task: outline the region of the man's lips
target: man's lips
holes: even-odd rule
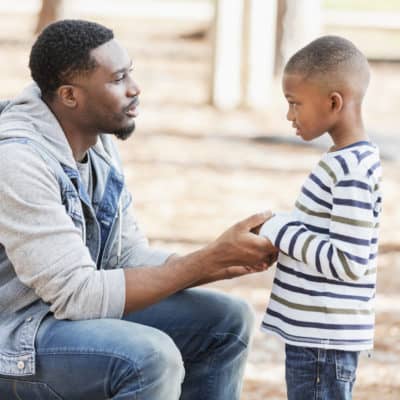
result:
[[[130,117],[135,117],[138,115],[138,111],[137,108],[139,105],[139,101],[140,100],[136,99],[131,102],[131,103],[125,110],[125,114]]]

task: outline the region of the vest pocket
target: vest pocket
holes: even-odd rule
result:
[[[71,191],[67,191],[63,193],[63,198],[62,200],[65,207],[67,213],[72,220],[75,226],[81,229],[83,222],[83,212],[81,202],[77,194]]]

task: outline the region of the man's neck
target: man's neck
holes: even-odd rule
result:
[[[46,103],[57,119],[71,148],[75,161],[79,162],[83,160],[89,148],[96,144],[98,136],[95,132],[90,132],[90,129],[84,128],[81,123],[80,125],[72,115],[67,115],[69,114],[65,109],[61,109],[56,103]]]
[[[73,155],[75,160],[79,162],[85,159],[86,154],[90,147],[94,146],[97,141],[97,135],[86,135],[73,127],[65,127],[61,124],[68,142],[72,150]]]

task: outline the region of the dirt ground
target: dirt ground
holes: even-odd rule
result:
[[[278,78],[273,92],[271,109],[260,112],[245,110],[219,112],[208,105],[211,50],[208,37],[187,38],[188,34],[203,29],[205,25],[179,21],[104,18],[98,20],[112,27],[123,44],[127,46],[135,61],[135,77],[142,89],[141,112],[134,138],[120,144],[128,184],[133,193],[136,213],[153,244],[181,252],[191,251],[213,239],[224,229],[236,221],[262,209],[286,210],[291,208],[303,181],[323,150],[313,146],[303,146],[292,140],[290,127],[285,120],[285,103],[280,92]],[[386,143],[384,158],[384,210],[381,227],[378,287],[376,308],[377,316],[375,350],[369,359],[366,354],[361,358],[354,398],[358,400],[400,400],[400,239],[400,211],[397,203],[400,192],[397,123],[400,104],[400,64],[372,64],[373,77],[366,103],[365,121],[372,138]],[[246,371],[242,400],[285,400],[283,345],[273,337],[262,334],[257,328]],[[31,31],[34,24],[32,16],[0,14],[0,70],[2,78],[0,98],[15,95],[28,80],[27,59],[32,40]],[[247,299],[255,309],[259,325],[268,299],[273,275],[271,271],[210,285],[214,289]]]

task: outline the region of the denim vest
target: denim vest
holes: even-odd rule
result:
[[[31,139],[20,137],[0,140],[0,145],[12,142],[33,146],[55,176],[59,185],[61,201],[65,208],[66,212],[80,232],[93,260],[96,264],[98,269],[109,269],[118,267],[118,258],[116,241],[121,240],[119,236],[122,212],[130,205],[131,197],[124,184],[124,178],[111,161],[119,161],[116,155],[107,153],[95,147],[89,150],[94,178],[96,183],[93,192],[93,198],[90,199],[80,177],[78,170],[62,164],[49,153],[43,146]],[[7,305],[0,305],[0,374],[19,376],[35,374],[35,352],[34,347],[35,337],[41,321],[49,311],[49,305],[41,300],[31,288],[25,286],[16,279],[15,271],[6,253],[4,246],[0,242],[0,283]],[[12,288],[6,287],[13,280]]]

